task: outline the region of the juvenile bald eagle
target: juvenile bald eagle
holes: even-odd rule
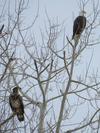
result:
[[[75,41],[79,40],[80,36],[84,30],[86,26],[86,17],[83,15],[87,12],[83,11],[81,11],[79,16],[74,20],[73,29],[73,34],[72,39],[76,40]]]
[[[24,121],[24,107],[22,99],[23,98],[19,95],[18,90],[22,88],[16,87],[14,89],[13,87],[13,91],[11,95],[10,93],[9,99],[9,103],[11,108],[14,114],[15,113],[17,116],[19,121]]]

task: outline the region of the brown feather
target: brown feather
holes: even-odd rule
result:
[[[23,103],[22,98],[18,93],[14,93],[14,91],[9,97],[9,103],[13,112],[16,113],[17,116],[19,121],[24,121],[24,107]]]

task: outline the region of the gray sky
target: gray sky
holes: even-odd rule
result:
[[[80,5],[80,0],[79,1],[77,0],[40,0],[39,3],[39,16],[35,25],[33,28],[35,30],[33,30],[36,36],[39,37],[39,32],[41,28],[44,32],[45,27],[45,23],[47,23],[47,19],[45,11],[46,10],[51,21],[52,22],[56,22],[58,19],[58,23],[60,24],[64,22],[65,34],[70,38],[72,37],[73,23],[74,19],[79,15],[79,12],[82,7]],[[83,62],[82,62],[86,67],[86,65],[89,61],[91,57],[92,53],[93,52],[94,52],[93,61],[93,69],[98,68],[99,68],[100,64],[97,60],[99,55],[99,49],[100,51],[99,45],[91,48],[91,51],[90,49],[86,50],[85,54],[84,55]],[[31,2],[30,8],[29,17],[28,21],[26,17],[26,19],[28,22],[29,25],[29,19],[32,20],[33,18],[33,14],[37,13],[36,12],[38,3],[37,0],[33,0],[33,5]],[[89,19],[88,16],[93,14],[92,10],[93,8],[93,4],[90,0],[88,4],[86,5],[85,10],[87,12],[86,17],[87,15],[87,19]],[[99,28],[95,30],[93,36],[97,38],[98,37],[100,33],[99,32],[100,28]],[[96,2],[97,4],[97,0],[93,0]],[[87,24],[88,26],[88,21]],[[96,24],[98,23],[97,21]],[[32,11],[33,9],[33,13]],[[88,59],[87,57],[88,55]],[[95,5],[96,7],[96,4]]]

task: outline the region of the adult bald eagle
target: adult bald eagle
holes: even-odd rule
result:
[[[18,90],[22,88],[16,87],[14,89],[13,87],[13,91],[11,95],[10,93],[9,99],[9,103],[11,108],[14,114],[15,113],[17,116],[19,121],[24,121],[24,107],[22,99],[23,98],[19,95]]]
[[[79,16],[74,20],[73,29],[73,34],[72,39],[75,39],[73,40],[78,41],[82,32],[83,32],[86,26],[86,17],[83,15],[87,12],[83,11],[81,11]]]

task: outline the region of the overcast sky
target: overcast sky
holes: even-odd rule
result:
[[[34,27],[33,26],[33,31],[37,37],[38,39],[39,35],[40,29],[44,30],[45,29],[45,25],[47,22],[46,11],[51,21],[56,23],[57,20],[59,24],[60,24],[64,22],[65,34],[70,38],[72,37],[73,23],[74,19],[79,15],[80,10],[82,10],[82,5],[80,5],[80,1],[82,0],[39,0],[39,15]],[[89,61],[91,57],[93,51],[94,53],[94,55],[92,60],[94,72],[95,71],[97,67],[98,68],[100,67],[100,63],[97,60],[99,55],[100,47],[99,45],[91,48],[91,50],[88,49],[88,52],[86,54],[86,58],[84,53],[84,59],[82,63],[86,66],[86,65]],[[27,24],[30,24],[34,18],[34,17],[36,14],[37,9],[38,5],[38,0],[31,0],[30,5],[28,9],[29,9],[25,17]],[[97,6],[97,0],[93,0],[95,1],[95,4],[89,0],[85,8],[87,20],[89,15],[93,14],[93,5]],[[100,29],[98,27],[95,32],[96,37],[99,36],[100,33],[99,32]]]

